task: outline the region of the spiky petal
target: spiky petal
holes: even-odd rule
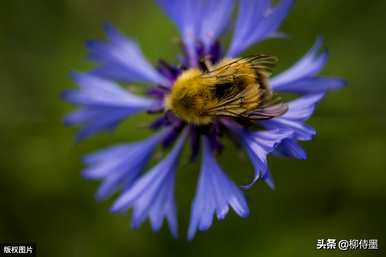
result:
[[[232,41],[227,53],[227,57],[235,57],[252,45],[261,41],[277,33],[278,28],[284,19],[286,17],[294,2],[293,0],[281,0],[276,6],[272,6],[271,0],[240,0],[239,12]]]
[[[119,190],[128,190],[138,178],[140,174],[149,160],[156,147],[164,138],[167,133],[170,133],[170,129],[165,129],[160,132],[143,141],[127,144],[122,144],[105,149],[89,155],[85,156],[84,162],[88,167],[83,172],[83,176],[88,179],[104,180],[102,184],[97,192],[96,196],[98,200],[104,200]]]
[[[99,76],[120,81],[131,82],[141,82],[158,84],[166,86],[170,85],[170,81],[169,81],[159,73],[157,71],[146,59],[142,53],[137,43],[127,38],[119,32],[110,24],[105,24],[105,31],[110,41],[108,42],[102,42],[94,40],[88,41],[86,45],[89,50],[89,58],[95,61],[100,65],[93,73]]]
[[[144,175],[136,181],[136,183],[119,197],[114,204],[112,208],[112,212],[124,212],[131,208],[133,209],[132,220],[132,227],[135,228],[139,227],[148,216],[150,220],[153,230],[158,231],[162,224],[163,219],[166,218],[169,224],[169,228],[174,236],[177,237],[177,225],[175,201],[174,194],[174,190],[176,170],[179,158],[186,136],[186,132],[185,130],[178,140],[173,149],[165,159],[160,162]]]
[[[270,84],[273,90],[277,91],[294,93],[299,94],[316,94],[338,89],[342,87],[347,83],[343,80],[338,78],[319,76],[316,75],[323,69],[326,64],[328,57],[327,51],[324,51],[319,54],[322,44],[322,40],[319,38],[311,49],[297,62],[291,67],[289,69],[270,79]]]
[[[243,128],[237,124],[228,122],[226,123],[227,127],[235,137],[239,140],[241,144],[244,148],[255,169],[255,174],[253,179],[251,183],[242,187],[245,189],[248,189],[260,178],[264,180],[271,188],[274,188],[274,183],[269,171],[268,167],[267,158],[268,154],[272,152],[279,143],[286,138],[290,138],[293,132],[289,130],[281,129],[277,129],[258,131],[250,131],[247,129]]]
[[[204,139],[203,155],[200,174],[196,194],[193,201],[189,228],[188,233],[188,239],[192,240],[197,230],[207,230],[212,224],[214,214],[220,220],[224,219],[228,212],[230,207],[241,217],[247,217],[249,214],[249,210],[244,196],[240,189],[236,186],[232,180],[228,178],[217,163],[214,156],[208,139]]]
[[[72,76],[79,86],[79,89],[74,90],[70,90],[63,92],[62,97],[67,101],[79,105],[80,109],[66,116],[65,123],[71,125],[79,125],[83,127],[76,137],[77,141],[84,139],[100,131],[112,130],[122,120],[132,115],[147,110],[158,103],[154,100],[144,97],[140,97],[132,94],[128,91],[123,89],[117,84],[109,80],[103,79],[94,75],[83,73],[72,73]]]

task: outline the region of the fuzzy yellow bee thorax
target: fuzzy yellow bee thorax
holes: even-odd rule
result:
[[[165,105],[167,109],[172,111],[179,117],[189,123],[200,124],[207,124],[211,122],[211,117],[205,115],[205,103],[209,100],[210,96],[208,91],[206,85],[202,83],[200,77],[202,73],[199,69],[190,69],[181,74],[177,79],[174,84],[170,93],[166,98]]]

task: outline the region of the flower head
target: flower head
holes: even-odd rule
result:
[[[108,42],[92,41],[87,42],[89,57],[99,65],[93,71],[86,73],[73,73],[73,79],[79,85],[79,89],[63,92],[64,99],[80,107],[64,119],[67,124],[81,126],[77,137],[78,141],[99,132],[111,130],[128,117],[141,112],[149,113],[149,128],[155,131],[154,135],[141,141],[117,145],[88,155],[83,159],[86,167],[83,173],[85,178],[103,180],[102,184],[97,193],[97,198],[103,200],[116,193],[120,193],[112,208],[112,212],[125,212],[132,208],[132,225],[135,229],[148,218],[154,231],[159,230],[165,218],[173,235],[177,237],[177,218],[174,191],[178,161],[185,143],[189,140],[191,147],[191,161],[195,160],[202,148],[202,161],[196,194],[193,201],[188,236],[191,240],[198,230],[207,230],[212,224],[214,215],[221,221],[232,208],[240,217],[247,217],[250,212],[243,192],[260,179],[273,188],[274,184],[268,165],[267,158],[270,154],[305,159],[307,155],[298,142],[311,140],[316,133],[314,129],[305,123],[311,116],[317,104],[328,92],[342,87],[345,83],[342,79],[318,75],[327,62],[327,51],[321,51],[323,41],[319,38],[313,47],[295,64],[280,74],[270,77],[271,70],[276,59],[266,55],[244,58],[237,57],[250,46],[269,38],[282,37],[279,27],[293,5],[294,0],[281,0],[274,6],[270,0],[156,0],[179,29],[183,51],[178,66],[161,60],[156,68],[147,61],[136,42],[125,37],[110,25],[105,25]],[[216,161],[215,157],[224,147],[222,143],[224,136],[229,136],[242,147],[253,165],[255,175],[250,184],[238,186],[229,178]],[[167,156],[148,171],[144,170],[158,145],[172,149]],[[146,83],[153,86],[145,95],[139,96],[122,87],[121,83]],[[233,37],[226,52],[218,39],[230,29],[232,14],[236,7],[238,11],[234,26]],[[281,92],[294,94],[296,99],[285,103],[277,97]]]

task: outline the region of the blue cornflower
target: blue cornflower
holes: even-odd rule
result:
[[[295,94],[296,98],[287,103],[288,110],[279,116],[269,119],[255,121],[257,126],[247,126],[236,118],[219,117],[206,126],[188,123],[170,111],[165,111],[165,100],[178,78],[191,69],[200,67],[202,59],[208,59],[214,65],[226,58],[234,58],[251,46],[268,38],[284,37],[278,28],[293,5],[294,0],[281,0],[275,5],[269,0],[159,0],[157,2],[177,26],[181,34],[182,53],[179,66],[162,61],[155,67],[148,62],[135,42],[125,37],[110,25],[105,25],[108,42],[92,41],[87,42],[89,57],[97,63],[97,68],[87,73],[72,73],[73,80],[79,85],[79,89],[64,92],[63,97],[80,108],[65,118],[67,124],[81,126],[76,138],[78,141],[99,132],[111,130],[128,117],[141,112],[147,112],[150,118],[155,117],[149,126],[156,134],[142,141],[120,144],[85,156],[84,161],[86,167],[83,172],[84,178],[104,181],[97,192],[97,199],[103,200],[118,192],[119,196],[113,205],[112,212],[125,212],[132,208],[132,227],[137,229],[148,217],[154,230],[159,230],[165,217],[173,235],[177,236],[177,217],[174,190],[178,162],[184,145],[189,141],[191,148],[191,159],[195,160],[202,147],[202,160],[196,193],[192,206],[188,236],[191,240],[198,230],[206,230],[211,226],[214,215],[221,221],[232,208],[240,217],[247,217],[250,212],[243,192],[260,179],[273,188],[274,183],[267,164],[267,158],[269,154],[305,159],[307,155],[298,142],[311,140],[316,133],[314,129],[305,123],[311,116],[316,106],[327,92],[343,87],[345,82],[338,78],[318,76],[327,62],[327,51],[321,51],[323,41],[319,38],[315,44],[300,60],[287,70],[269,79],[268,83],[273,91]],[[221,141],[225,135],[229,136],[242,147],[253,165],[255,174],[250,184],[238,186],[230,179],[216,161],[215,155],[223,148]],[[166,157],[148,171],[144,170],[158,145],[172,149]],[[143,96],[138,96],[123,88],[120,83],[146,83],[154,86]],[[233,37],[226,52],[218,40],[231,26],[231,18],[236,5],[238,11],[234,26]]]

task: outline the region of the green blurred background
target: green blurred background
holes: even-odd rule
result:
[[[247,193],[251,211],[250,217],[244,221],[232,213],[222,222],[216,222],[208,232],[198,234],[192,243],[185,241],[191,203],[199,166],[183,160],[177,178],[177,194],[180,239],[174,241],[165,226],[159,234],[153,234],[147,223],[135,232],[129,228],[129,215],[113,215],[108,212],[112,201],[97,203],[93,198],[98,183],[85,181],[80,177],[81,165],[80,158],[83,154],[115,143],[143,138],[151,132],[137,128],[149,120],[146,115],[127,120],[115,133],[97,136],[78,145],[73,144],[74,129],[65,127],[62,123],[63,116],[74,108],[57,97],[63,89],[75,87],[68,75],[70,70],[86,71],[93,66],[86,59],[83,43],[88,38],[103,38],[101,26],[104,21],[110,21],[123,32],[139,41],[146,55],[154,62],[160,57],[175,63],[177,30],[151,0],[141,1],[117,0],[113,1],[89,0],[15,0],[0,2],[0,144],[0,241],[36,241],[40,256],[246,256],[371,256],[384,254],[386,226],[386,172],[386,107],[385,63],[386,55],[385,15],[386,1],[374,0],[368,2],[343,0],[299,0],[281,29],[291,35],[287,40],[269,40],[248,51],[252,53],[273,53],[282,59],[277,71],[283,70],[309,49],[317,36],[323,35],[330,52],[330,60],[323,74],[342,76],[350,82],[348,88],[328,94],[309,123],[319,131],[315,140],[304,144],[309,156],[307,161],[270,157],[270,166],[277,188],[274,192],[261,182]],[[321,238],[352,239],[379,239],[380,251],[315,251],[316,240]],[[236,149],[230,146],[220,158],[222,165],[238,183],[246,183],[252,175],[252,170],[245,157],[235,153]]]

